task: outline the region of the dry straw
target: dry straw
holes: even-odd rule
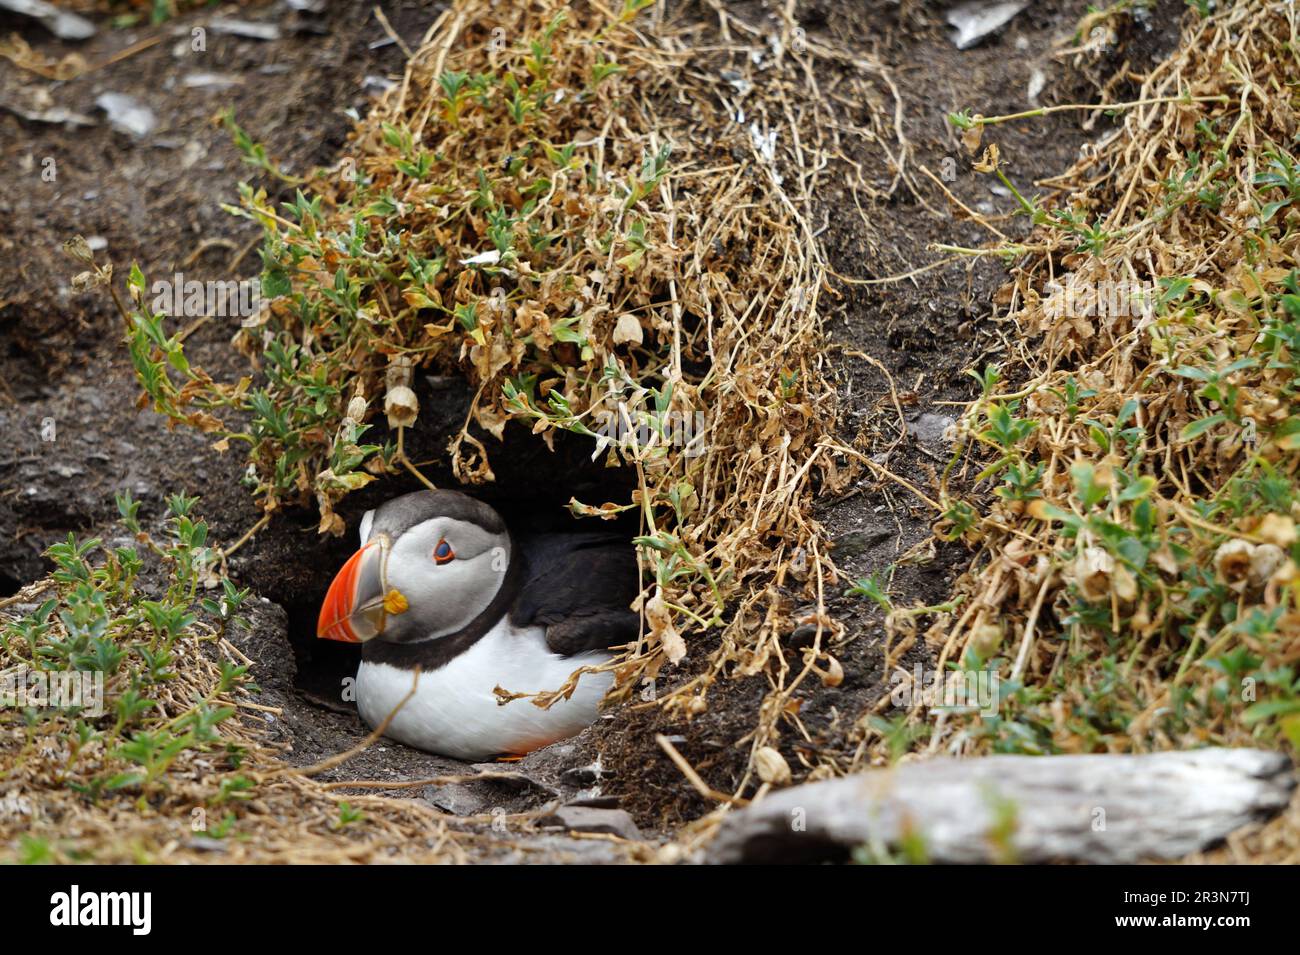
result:
[[[1298,13],[1292,3],[1240,3],[1207,20],[1192,15],[1178,50],[1152,70],[1118,130],[1051,183],[1067,195],[1053,211],[1024,200],[1038,227],[1000,297],[1025,344],[985,387],[962,421],[965,447],[943,478],[940,531],[977,545],[977,559],[957,585],[960,611],[944,616],[925,634],[940,668],[995,669],[1007,694],[997,718],[940,714],[920,749],[930,753],[1142,751],[1207,745],[1300,745],[1300,624],[1296,611],[1296,544],[1300,293],[1297,283],[1297,118],[1293,103]],[[1273,858],[1296,857],[1295,825],[1284,819],[1254,844]],[[997,491],[982,515],[955,491],[975,475]],[[888,758],[882,731],[865,726],[858,758]],[[996,132],[978,117],[958,117],[972,144]],[[998,174],[995,142],[977,167]],[[924,725],[920,704],[911,710],[914,725]]]

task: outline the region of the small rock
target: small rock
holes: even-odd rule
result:
[[[228,852],[228,848],[225,842],[221,840],[205,836],[196,836],[189,839],[186,843],[187,847],[199,851],[222,853]]]
[[[554,813],[539,820],[539,825],[545,828],[560,828],[575,832],[612,834],[628,840],[641,840],[642,835],[629,814],[623,809],[595,808],[583,806],[567,805],[558,808]]]
[[[97,27],[90,21],[73,13],[59,9],[54,5],[43,0],[0,0],[0,8],[35,19],[58,38],[65,40],[85,40],[97,33]]]
[[[209,26],[216,33],[236,36],[245,38],[268,41],[278,40],[281,35],[280,28],[274,23],[256,23],[249,21],[220,17],[216,17],[210,21]]]
[[[240,78],[214,73],[195,73],[187,75],[182,81],[184,88],[224,91],[242,83]]]
[[[620,804],[619,797],[612,795],[591,794],[576,796],[565,805],[573,807],[579,807],[609,809],[618,809]]]
[[[1035,67],[1031,72],[1027,90],[1027,99],[1030,104],[1037,106],[1039,96],[1045,87],[1046,83],[1046,77],[1042,69]]]
[[[895,531],[885,528],[873,528],[875,529],[849,531],[836,537],[834,541],[834,555],[837,561],[860,556],[868,552],[875,547],[892,539]]]
[[[1029,4],[1022,2],[967,2],[952,8],[947,14],[947,22],[957,30],[952,40],[957,48],[963,50],[970,48],[1000,30]]]
[[[943,444],[948,440],[945,436],[949,429],[955,427],[956,421],[953,417],[925,412],[909,421],[909,429],[918,441],[927,444]]]
[[[146,136],[156,128],[158,120],[152,109],[142,104],[130,95],[110,92],[102,94],[96,99],[96,105],[106,113],[113,127],[138,139]]]
[[[190,140],[182,147],[180,159],[182,167],[186,169],[191,168],[206,156],[207,150],[203,143],[197,140]]]
[[[425,791],[424,799],[435,807],[449,814],[459,816],[470,816],[488,812],[495,803],[482,792],[463,784],[449,784],[437,786],[430,786]]]
[[[362,84],[362,91],[369,95],[379,95],[397,86],[396,82],[386,77],[369,74],[364,77]]]
[[[21,118],[33,122],[38,122],[71,127],[96,125],[94,119],[61,106],[35,106],[9,101],[0,104],[0,105]],[[50,100],[49,94],[30,96],[27,99],[43,102]]]

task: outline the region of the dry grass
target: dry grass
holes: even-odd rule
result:
[[[997,718],[940,713],[917,753],[1144,751],[1209,745],[1300,746],[1300,616],[1296,612],[1296,486],[1300,425],[1300,290],[1296,283],[1295,87],[1297,15],[1293,4],[1239,3],[1210,19],[1190,18],[1179,50],[1150,73],[1120,129],[1051,184],[1069,197],[1051,211],[1018,194],[1017,200],[1038,226],[1026,244],[984,250],[1015,260],[1013,280],[999,296],[1026,344],[1012,362],[982,379],[985,394],[966,411],[962,443],[937,494],[946,514],[936,530],[976,545],[977,558],[957,586],[958,610],[937,618],[927,633],[896,626],[894,656],[917,639],[928,640],[942,669],[997,672],[1005,699]],[[1294,820],[1252,843],[1267,858],[1295,858]],[[889,759],[887,731],[865,724],[860,758]],[[970,146],[997,135],[995,122],[960,115]],[[991,507],[951,492],[973,478],[994,490]],[[997,176],[995,141],[975,168]],[[920,705],[911,709],[913,725],[923,724]]]
[[[212,625],[191,622],[161,645],[139,618],[140,597],[111,574],[115,559],[108,557],[95,573],[103,599],[102,631],[91,623],[86,632],[103,634],[124,652],[122,661],[105,667],[103,716],[95,717],[90,709],[29,707],[7,710],[0,732],[0,857],[21,862],[287,862],[442,861],[464,859],[473,834],[450,831],[447,818],[414,801],[368,796],[337,796],[281,761],[281,749],[266,742],[266,715],[277,712],[258,703],[241,678],[224,675],[251,662]],[[70,583],[51,579],[30,585],[4,602],[0,675],[67,669],[52,650],[77,643],[81,626],[91,618]],[[45,633],[36,635],[29,654],[19,623],[41,617],[38,607],[53,596],[56,602]],[[145,661],[164,646],[177,665],[151,672]],[[74,657],[71,665],[85,669],[87,663]],[[94,637],[80,651],[93,651]]]

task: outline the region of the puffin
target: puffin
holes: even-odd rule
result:
[[[640,590],[636,557],[628,541],[610,532],[515,534],[492,506],[456,490],[426,490],[399,496],[364,514],[360,524],[360,549],[348,559],[330,585],[319,614],[317,637],[363,644],[354,690],[359,715],[373,729],[395,712],[384,734],[420,750],[469,761],[518,757],[578,733],[593,722],[614,678],[611,672],[582,672],[570,697],[544,709],[514,695],[559,690],[579,668],[607,664],[617,646],[637,640],[640,616],[629,608]]]

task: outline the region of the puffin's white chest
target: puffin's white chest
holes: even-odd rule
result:
[[[504,620],[471,647],[439,669],[421,674],[416,691],[392,720],[385,735],[422,750],[468,760],[480,760],[504,753],[521,754],[576,734],[596,720],[599,702],[612,684],[612,673],[583,674],[571,698],[560,701],[548,709],[537,708],[530,699],[517,699],[500,705],[493,690],[498,686],[513,693],[532,693],[558,689],[578,667],[605,663],[611,656],[597,652],[562,658],[548,649],[543,628],[516,629]],[[413,672],[387,664],[362,661],[357,674],[357,703],[361,717],[371,727],[378,726],[411,690]]]

